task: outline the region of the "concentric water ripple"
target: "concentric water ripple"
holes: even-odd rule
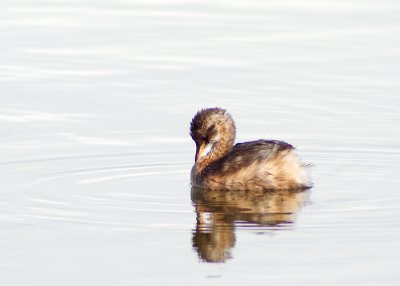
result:
[[[70,226],[77,226],[124,229],[138,229],[174,227],[181,228],[185,226],[180,223],[174,224],[167,222],[166,216],[183,215],[188,216],[191,212],[190,204],[180,199],[174,200],[178,194],[187,191],[188,185],[188,171],[191,165],[184,161],[158,162],[153,161],[154,154],[145,159],[153,163],[107,165],[107,162],[119,159],[112,156],[88,159],[86,155],[79,158],[71,159],[67,168],[61,167],[63,160],[51,159],[37,159],[30,162],[18,162],[24,165],[25,171],[20,171],[20,175],[25,178],[9,195],[3,209],[2,223],[44,224],[50,221],[59,224],[66,224]],[[82,165],[89,165],[98,160],[103,161],[101,166],[83,168]],[[158,217],[157,213],[162,215],[156,222],[152,223],[147,222],[146,216]],[[136,157],[128,154],[123,158],[132,162],[136,161]],[[8,169],[12,164],[2,164],[3,169]],[[31,170],[30,165],[35,166]],[[54,169],[58,171],[48,171]],[[31,178],[29,182],[26,178]]]

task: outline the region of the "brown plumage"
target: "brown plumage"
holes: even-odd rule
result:
[[[190,128],[190,134],[196,145],[195,163],[191,172],[191,184],[196,187],[215,190],[253,190],[302,189],[312,187],[305,168],[296,155],[294,147],[286,142],[274,140],[260,140],[241,143],[234,145],[236,130],[234,122],[230,114],[220,108],[210,108],[199,111],[192,120]]]

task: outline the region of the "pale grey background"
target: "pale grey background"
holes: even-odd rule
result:
[[[398,1],[379,0],[325,1],[177,1],[4,0],[0,5],[0,285],[239,285],[243,283],[277,283],[284,285],[399,285],[399,272],[400,208],[399,180],[400,5]],[[188,135],[188,122],[198,109],[207,106],[220,106],[228,109],[236,119],[239,141],[266,138],[285,140],[297,146],[304,161],[313,163],[312,174],[315,186],[311,194],[311,203],[302,210],[294,226],[282,230],[237,228],[233,258],[223,265],[200,262],[190,243],[196,217],[190,200],[189,171],[193,162],[194,145]]]

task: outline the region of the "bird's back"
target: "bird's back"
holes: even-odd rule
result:
[[[294,147],[286,142],[274,140],[259,140],[236,144],[231,151],[224,156],[210,164],[204,171],[202,176],[203,186],[210,189],[264,190],[273,189],[295,189],[309,187],[309,181],[305,170],[294,151]]]

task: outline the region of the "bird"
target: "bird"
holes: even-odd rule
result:
[[[193,187],[211,190],[263,191],[308,189],[312,187],[307,168],[309,165],[301,162],[292,145],[283,141],[262,139],[235,144],[236,132],[236,127],[231,115],[222,107],[200,109],[192,119],[190,125],[190,135],[196,145],[195,162],[191,170],[190,180]]]

